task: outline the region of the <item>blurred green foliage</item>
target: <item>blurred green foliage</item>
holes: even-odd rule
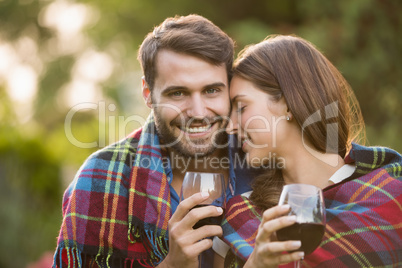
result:
[[[402,2],[397,0],[344,0],[332,1],[310,0],[240,0],[202,1],[180,0],[163,1],[155,0],[103,0],[61,1],[39,0],[0,0],[0,45],[9,44],[17,49],[20,64],[29,64],[37,73],[37,92],[32,100],[32,110],[28,116],[21,116],[21,109],[30,106],[10,98],[5,70],[0,76],[0,267],[23,267],[39,258],[43,252],[54,250],[61,221],[61,200],[64,189],[73,178],[75,172],[90,153],[124,136],[142,123],[135,115],[146,117],[148,111],[143,104],[139,90],[141,76],[136,58],[137,48],[146,34],[167,17],[195,13],[205,16],[222,28],[236,41],[238,51],[248,44],[259,42],[270,34],[296,34],[314,43],[342,72],[354,89],[361,106],[366,124],[369,144],[387,146],[402,152],[402,142],[397,133],[402,133],[402,110],[399,106],[402,100],[402,52],[401,23]],[[66,85],[77,77],[77,62],[89,49],[108,55],[112,61],[113,70],[105,79],[93,82],[102,92],[94,97],[95,108],[80,109],[74,114],[71,127],[73,139],[86,143],[97,142],[97,147],[79,148],[65,132],[65,119],[72,107],[66,104]],[[91,20],[80,29],[81,38],[61,38],[59,33],[45,22],[46,8],[57,2],[77,4],[88,8]],[[75,21],[76,13],[71,13],[66,25]],[[84,86],[76,95],[85,95],[89,91]],[[34,50],[25,48],[33,42]],[[32,41],[27,43],[25,37]]]

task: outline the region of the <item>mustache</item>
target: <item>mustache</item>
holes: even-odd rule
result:
[[[186,117],[180,116],[171,121],[171,125],[188,126],[193,125],[191,124],[206,125],[213,124],[215,123],[224,121],[226,117],[221,116],[205,117],[201,119],[200,118],[190,117]]]

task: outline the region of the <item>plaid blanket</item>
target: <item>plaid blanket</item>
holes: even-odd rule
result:
[[[162,156],[152,114],[143,128],[134,132],[127,138],[120,142],[107,147],[95,153],[85,162],[64,194],[63,203],[63,220],[58,240],[58,245],[54,258],[54,267],[85,267],[93,265],[103,267],[148,267],[157,265],[167,254],[168,246],[167,223],[171,214],[169,184],[163,167]]]
[[[327,222],[325,234],[319,248],[305,258],[303,262],[303,267],[402,267],[402,156],[396,152],[387,148],[377,147],[365,147],[353,143],[351,152],[345,160],[348,164],[354,162],[356,166],[356,171],[351,177],[344,181],[324,189],[324,195],[327,214]],[[261,211],[256,210],[247,198],[236,196],[228,202],[223,228],[225,242],[231,246],[232,250],[225,260],[226,266],[237,267],[241,266],[251,253],[255,244],[255,239],[260,219]]]

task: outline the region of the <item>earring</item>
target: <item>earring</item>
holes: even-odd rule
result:
[[[286,120],[289,121],[290,121],[290,116],[288,116],[290,115],[286,116]]]

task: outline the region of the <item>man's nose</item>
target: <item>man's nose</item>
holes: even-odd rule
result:
[[[187,104],[188,106],[187,110],[187,114],[189,117],[203,119],[207,114],[207,106],[205,102],[202,98],[202,97],[198,95],[194,95],[191,99]]]

